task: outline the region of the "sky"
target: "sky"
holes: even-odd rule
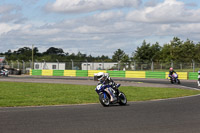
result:
[[[151,44],[155,44],[157,41],[161,45],[168,43],[175,37],[178,37],[185,42],[188,38],[196,43],[200,42],[200,0],[0,0],[0,52],[6,52],[9,50],[13,51],[23,47],[38,47],[40,53],[51,47],[62,48],[67,53],[78,53],[79,51],[84,54],[95,56],[102,56],[100,55],[112,56],[117,49],[120,49],[130,56],[136,49],[142,45],[143,40]]]

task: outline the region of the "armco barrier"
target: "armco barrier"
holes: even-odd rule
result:
[[[189,72],[188,75],[188,79],[191,80],[198,80],[198,73],[196,72]]]
[[[126,71],[125,73],[125,77],[128,78],[145,78],[145,71]]]
[[[42,70],[42,76],[52,76],[53,74],[53,70]]]
[[[161,79],[165,79],[165,72],[150,72],[148,71],[144,74],[146,74],[146,78],[154,78]]]
[[[53,76],[64,76],[64,70],[53,70]]]
[[[42,70],[31,70],[30,73],[32,75],[36,75],[41,76],[42,74]]]
[[[64,76],[76,76],[76,70],[64,70]]]
[[[188,75],[187,72],[177,72],[179,80],[180,79],[188,79]],[[166,78],[168,78],[169,72],[166,72]]]
[[[188,73],[186,72],[177,72],[179,80],[180,79],[188,79]]]
[[[95,73],[102,72],[106,73],[108,71],[104,70],[88,70],[88,75],[89,77],[93,77]]]
[[[108,73],[112,77],[117,77],[134,78],[155,78],[164,79],[168,77],[169,72],[161,72],[139,71],[115,71],[97,70],[36,70],[32,69],[31,71],[30,69],[30,75],[45,76],[69,76],[86,77],[93,77],[95,73],[101,72]],[[198,79],[198,73],[196,72],[177,72],[178,76],[179,74],[179,79],[183,79],[196,80]]]
[[[79,77],[88,77],[88,70],[76,70],[76,76]]]
[[[125,77],[125,71],[107,71],[108,74],[109,72],[110,77]]]

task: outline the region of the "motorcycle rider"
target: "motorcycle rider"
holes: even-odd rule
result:
[[[170,81],[172,79],[172,75],[175,73],[177,73],[173,70],[172,66],[169,70],[169,75],[168,76],[170,77]]]
[[[111,87],[111,89],[112,87],[117,94],[118,92],[118,88],[117,90],[116,84],[111,78],[108,73],[100,72],[96,74],[97,78],[97,80],[100,82],[98,84],[110,85]],[[106,90],[110,96],[111,98],[111,102],[115,101],[117,99],[114,95],[112,91],[108,88],[106,88]]]
[[[198,72],[198,85],[200,88],[200,69]]]

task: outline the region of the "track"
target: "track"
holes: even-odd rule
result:
[[[103,132],[118,133],[162,133],[200,133],[200,125],[199,127],[200,119],[199,111],[200,107],[200,96],[193,96],[191,97],[180,98],[174,99],[162,100],[142,102],[128,102],[128,106],[112,106],[107,108],[103,107],[99,104],[79,105],[48,106],[38,107],[28,107],[6,108],[0,108],[0,132],[3,133],[71,133],[99,133]],[[194,88],[197,86],[194,85],[195,81],[187,82],[189,81],[182,81],[182,86],[185,85],[190,88]],[[159,81],[156,80],[141,80],[135,79],[134,83],[135,82],[150,82],[155,84]],[[164,80],[158,84],[165,84],[165,82],[169,84],[170,83]],[[114,79],[119,81],[120,83],[121,79]],[[64,79],[70,81],[73,79]],[[130,82],[129,80],[124,82]],[[82,79],[83,81],[86,79]]]

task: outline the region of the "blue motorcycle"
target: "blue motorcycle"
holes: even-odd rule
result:
[[[105,107],[109,106],[111,104],[117,104],[117,103],[121,105],[126,105],[127,101],[125,94],[122,92],[120,92],[118,88],[119,88],[120,84],[117,84],[116,87],[117,89],[114,90],[110,85],[99,84],[95,89],[97,93],[99,96],[99,100],[101,104]],[[116,99],[113,101],[111,101],[111,97],[110,94]]]
[[[178,74],[174,73],[174,74],[170,76],[169,74],[171,84],[177,83],[180,84],[181,83],[179,79],[178,78]]]

